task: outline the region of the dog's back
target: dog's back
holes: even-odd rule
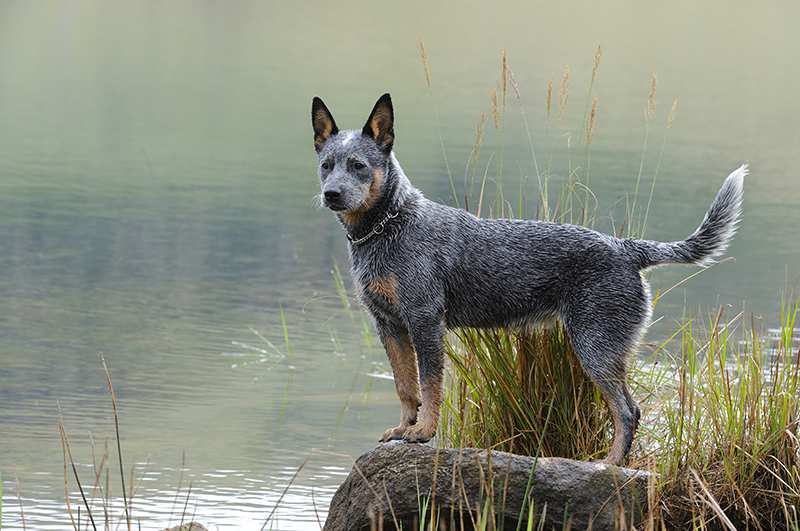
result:
[[[525,220],[481,219],[463,211],[423,200],[417,205],[416,220],[407,226],[406,233],[414,242],[415,261],[424,267],[433,269],[430,276],[438,279],[445,296],[445,316],[448,326],[490,327],[525,324],[560,315],[572,292],[585,281],[594,282],[609,275],[617,282],[639,282],[639,271],[621,240],[580,226]]]
[[[568,318],[568,313],[596,304],[597,318],[602,320],[613,317],[644,324],[649,313],[649,295],[639,270],[663,263],[706,263],[724,250],[735,231],[741,206],[742,180],[748,170],[744,166],[731,174],[721,188],[700,227],[686,240],[669,243],[615,238],[581,226],[526,220],[481,219],[462,210],[449,207],[421,198],[411,203],[412,215],[404,231],[414,244],[414,252],[421,267],[433,269],[425,275],[438,280],[445,295],[445,315],[448,326],[491,327],[522,324],[553,316]],[[631,315],[605,315],[603,308],[616,308]]]

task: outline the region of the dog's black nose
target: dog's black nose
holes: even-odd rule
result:
[[[324,192],[324,196],[327,201],[337,201],[340,197],[340,193],[339,191],[331,190],[327,190]]]

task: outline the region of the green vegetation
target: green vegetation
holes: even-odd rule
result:
[[[725,321],[721,310],[704,325],[690,318],[677,326],[671,337],[656,347],[647,360],[638,360],[630,377],[633,391],[644,412],[629,464],[655,473],[656,479],[650,493],[646,529],[800,529],[800,388],[798,384],[800,352],[794,340],[798,303],[782,304],[780,330],[774,335],[765,334],[753,323],[746,326],[741,314]],[[439,436],[446,446],[490,448],[527,455],[595,459],[604,456],[610,443],[611,424],[599,393],[583,373],[561,325],[523,330],[462,330],[449,337],[450,368]],[[549,182],[558,175],[551,168],[552,153],[542,165],[537,158],[520,95],[505,53],[501,56],[501,78],[490,99],[492,121],[503,137],[508,86],[512,87],[530,143],[532,168],[537,178],[540,192],[535,214],[536,218],[593,225],[597,208],[590,190],[591,146],[597,123],[598,101],[593,92],[602,54],[596,49],[584,116],[582,157],[578,164],[571,155],[570,128],[561,123],[569,97],[570,70],[566,67],[555,96],[552,82],[548,82],[546,96],[547,127],[566,129],[570,156],[561,188],[553,197]],[[667,135],[675,119],[677,98],[669,110],[646,204],[638,203],[645,157],[654,122],[657,84],[654,74],[644,106],[645,129],[641,161],[632,196],[626,201],[625,220],[615,231],[618,235],[643,236]],[[500,147],[496,197],[488,209],[492,216],[523,216],[526,211],[524,179],[515,206],[505,198],[501,182],[503,151]],[[487,122],[483,114],[465,174],[463,204],[467,208]],[[472,210],[479,215],[485,203],[486,179],[496,155],[491,153]],[[479,529],[493,529],[491,501],[476,520]],[[427,83],[430,91],[430,65],[422,54]],[[528,529],[538,524],[532,511]],[[655,305],[666,292],[655,295]]]
[[[448,343],[450,370],[441,423],[440,434],[448,446],[490,448],[526,455],[556,456],[578,459],[600,459],[609,446],[607,415],[598,391],[584,374],[572,351],[566,334],[560,325],[551,329],[539,328],[526,332],[496,329],[490,330],[463,330],[456,333]]]
[[[799,522],[797,508],[800,503],[800,355],[793,333],[799,309],[797,303],[784,308],[781,329],[774,337],[759,334],[754,324],[744,328],[741,314],[725,322],[720,311],[705,328],[690,320],[680,325],[673,336],[658,347],[651,360],[637,364],[631,377],[634,393],[643,409],[643,418],[629,465],[657,473],[647,528],[751,529],[798,529]],[[511,331],[463,331],[450,345],[451,369],[440,434],[445,445],[490,448],[530,455],[595,459],[607,452],[611,429],[603,402],[580,368],[560,328],[527,333]]]
[[[795,304],[784,308],[780,332],[776,338],[759,336],[755,326],[742,327],[743,342],[736,342],[737,317],[723,324],[719,313],[702,336],[693,332],[693,322],[687,322],[680,329],[671,363],[660,368],[640,370],[635,379],[653,387],[649,410],[650,427],[643,431],[641,448],[634,458],[634,464],[651,467],[659,474],[658,489],[659,503],[654,512],[654,521],[681,524],[712,522],[740,528],[797,529],[799,524],[797,508],[800,503],[800,389],[798,382],[800,351],[793,339],[799,307]]]

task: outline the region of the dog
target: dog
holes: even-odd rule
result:
[[[410,183],[394,154],[394,112],[390,94],[379,97],[362,130],[339,131],[330,111],[319,97],[313,99],[311,112],[315,149],[318,154],[321,204],[335,212],[347,235],[353,280],[361,300],[370,313],[391,364],[400,405],[400,424],[384,432],[380,441],[426,442],[436,434],[442,398],[444,353],[443,341],[447,330],[459,327],[522,327],[557,317],[563,324],[583,369],[601,392],[613,419],[614,438],[605,462],[621,465],[629,452],[641,413],[626,385],[627,362],[648,324],[651,311],[650,289],[641,271],[665,263],[708,265],[727,248],[740,220],[746,164],[728,175],[697,230],[686,239],[670,243],[613,237],[581,226],[529,220],[481,219],[467,212],[428,200]]]

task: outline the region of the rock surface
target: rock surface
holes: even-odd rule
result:
[[[635,526],[646,509],[648,473],[604,464],[557,458],[534,459],[502,452],[473,449],[435,449],[426,445],[395,442],[381,445],[360,457],[355,463],[352,471],[333,497],[324,531],[353,531],[368,530],[382,518],[384,529],[394,529],[396,521],[405,529],[414,529],[421,501],[433,494],[439,510],[440,520],[450,520],[451,510],[456,515],[457,530],[461,528],[459,510],[464,510],[465,529],[473,527],[465,506],[480,508],[491,493],[494,497],[497,520],[505,519],[505,529],[516,529],[516,521],[522,509],[527,516],[528,506],[523,506],[527,489],[538,516],[544,514],[545,529],[563,529],[566,521],[570,529],[618,529],[617,523],[624,522],[623,527]],[[534,474],[528,487],[535,462]]]

